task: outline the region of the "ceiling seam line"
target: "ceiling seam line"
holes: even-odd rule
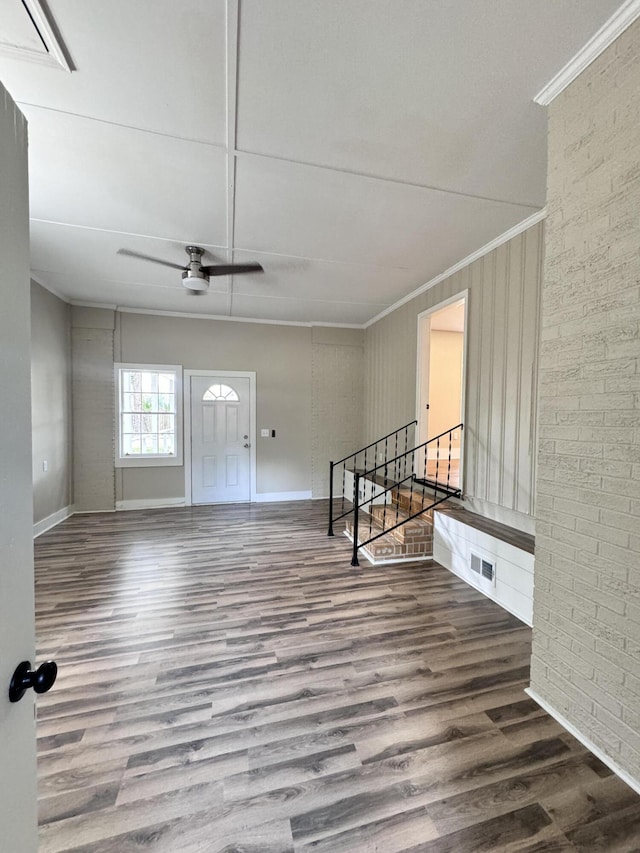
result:
[[[295,255],[283,252],[272,252],[239,246],[235,250],[269,257],[288,258],[295,260],[308,261],[339,266],[375,269],[386,271],[411,271],[412,267],[378,265],[365,262],[355,262],[302,255]],[[161,237],[98,227],[44,219],[36,217],[29,217],[31,222],[92,231],[120,235],[124,237],[134,237],[165,242],[170,242],[184,245],[184,239],[169,237]],[[225,246],[206,242],[205,247],[224,250]]]
[[[227,185],[226,190],[226,208],[227,261],[231,264],[234,260],[235,226],[236,153],[238,78],[239,33],[239,0],[226,0],[225,9],[226,29],[225,33],[226,51],[226,168]],[[228,281],[228,310],[230,317],[233,313],[234,282],[232,275]]]
[[[545,204],[513,201],[454,190],[447,189],[433,185],[421,184],[412,181],[376,175],[371,173],[352,170],[345,167],[331,166],[293,159],[282,156],[263,153],[236,148],[233,153],[237,157],[246,156],[286,163],[312,169],[359,177],[364,179],[445,194],[500,204],[529,208],[535,211],[542,209]]]
[[[85,120],[133,131],[152,135],[184,142],[207,146],[221,150],[225,150],[227,146],[225,142],[213,142],[205,140],[181,136],[161,131],[113,121],[110,120],[46,106],[25,101],[15,101],[19,107],[30,107],[36,109]]]

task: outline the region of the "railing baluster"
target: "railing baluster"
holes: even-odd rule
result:
[[[354,508],[353,531],[353,550],[351,564],[353,566],[359,566],[358,556],[359,538],[358,528],[359,516],[359,492],[360,474],[356,471],[354,478]]]
[[[408,427],[405,428],[405,447],[404,451],[405,455],[403,459],[403,477],[407,476],[406,475],[406,466],[407,456],[406,456],[408,449]]]
[[[329,494],[329,521],[328,536],[334,536],[333,527],[333,484],[334,462],[330,460],[330,471]]]

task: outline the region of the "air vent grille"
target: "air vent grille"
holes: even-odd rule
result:
[[[475,553],[471,552],[470,564],[471,570],[482,577],[486,581],[492,584],[495,583],[495,563]]]

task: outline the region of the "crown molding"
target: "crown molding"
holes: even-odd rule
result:
[[[366,328],[361,324],[346,324],[327,322],[287,321],[223,315],[202,314],[151,309],[132,308],[120,306],[109,306],[121,313],[127,313],[179,318],[242,323],[313,328],[333,327],[337,328],[358,329]],[[83,303],[88,307],[90,303]]]
[[[547,106],[568,86],[614,41],[640,16],[640,0],[627,0],[620,7],[596,33],[532,100],[543,106]]]
[[[368,328],[386,316],[392,313],[400,307],[471,264],[521,233],[545,219],[547,212],[545,207],[509,229],[499,236],[443,272],[384,310],[364,324],[362,328]]]
[[[62,301],[68,304],[71,304],[71,301],[69,297],[54,288],[36,275],[31,271],[30,276],[31,280],[50,293]]]
[[[96,302],[86,301],[71,299],[70,302],[71,305],[77,307],[84,307],[94,309],[117,310],[117,305],[108,303],[100,303]]]

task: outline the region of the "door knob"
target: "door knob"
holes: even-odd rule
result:
[[[243,446],[246,448],[250,448],[250,443],[245,443]]]
[[[39,694],[47,692],[53,685],[57,676],[57,664],[53,661],[47,661],[42,663],[37,670],[32,670],[31,665],[29,661],[23,661],[17,667],[12,677],[9,689],[9,698],[11,702],[16,702],[20,700],[28,688],[33,687],[34,691]]]

